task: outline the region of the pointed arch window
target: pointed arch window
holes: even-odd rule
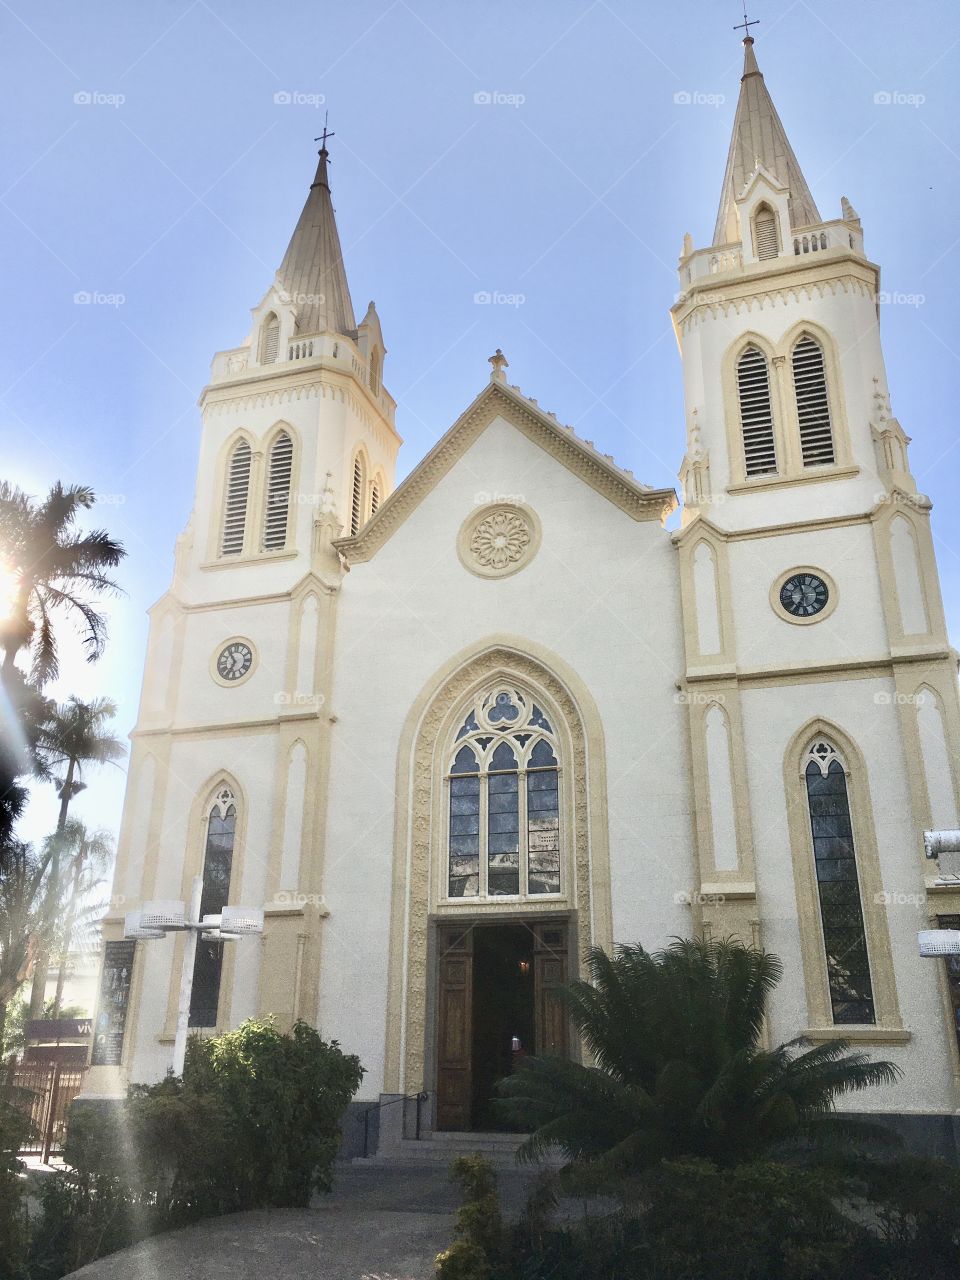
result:
[[[834,1024],[872,1024],[876,1022],[874,999],[851,813],[847,771],[838,750],[826,739],[817,739],[808,750],[803,767],[810,821],[830,998]]]
[[[758,260],[764,260],[776,258],[779,254],[779,240],[777,218],[775,213],[768,205],[763,205],[758,209],[754,222],[756,250]]]
[[[825,465],[836,462],[823,348],[810,334],[804,334],[793,347],[792,366],[803,466]]]
[[[356,537],[363,521],[364,466],[361,458],[358,454],[354,462],[353,481],[351,501],[351,535]]]
[[[737,362],[737,382],[740,410],[745,472],[748,477],[757,475],[776,474],[778,470],[768,363],[766,357],[756,346],[750,345],[742,353]]]
[[[224,512],[220,551],[223,556],[242,554],[244,546],[247,508],[252,458],[249,442],[241,439],[235,446],[230,455],[228,466]]]
[[[371,517],[377,514],[381,500],[381,484],[379,478],[373,482],[371,493]]]
[[[271,312],[264,320],[261,332],[260,359],[260,364],[268,364],[276,362],[278,358],[280,324],[277,316]]]
[[[208,814],[203,865],[203,885],[201,901],[201,916],[220,913],[228,901],[237,823],[237,806],[232,790],[226,785],[219,789]],[[217,1021],[223,961],[223,942],[205,942],[201,937],[197,945],[188,1025],[195,1027],[216,1027]]]
[[[453,898],[541,897],[561,894],[561,864],[558,744],[552,725],[531,698],[517,689],[499,687],[482,698],[467,713],[452,748],[448,777],[448,897]]]
[[[264,550],[282,549],[286,543],[293,459],[293,443],[288,433],[282,432],[272,444],[269,454],[267,487],[265,503],[262,545]]]
[[[378,348],[374,348],[370,356],[369,371],[369,386],[375,396],[379,393],[381,378],[381,356]]]

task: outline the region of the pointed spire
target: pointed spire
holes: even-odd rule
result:
[[[328,178],[328,155],[325,131],[315,178],[276,278],[277,287],[287,295],[297,312],[297,333],[335,332],[354,337],[357,327],[344,266]]]
[[[744,68],[713,242],[715,246],[739,240],[735,202],[760,163],[788,190],[791,228],[820,222],[821,218],[759,69],[754,51],[754,39],[748,35],[744,40]]]

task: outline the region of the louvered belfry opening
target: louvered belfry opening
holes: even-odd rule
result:
[[[793,348],[792,362],[803,466],[831,464],[835,461],[835,454],[823,349],[810,335],[804,334]]]
[[[373,483],[371,494],[371,517],[377,513],[380,503],[380,489],[378,481]]]
[[[755,220],[756,251],[758,259],[763,260],[776,258],[779,254],[779,245],[776,214],[769,207],[764,206],[757,213]]]
[[[767,359],[757,347],[749,346],[744,351],[736,364],[746,476],[777,474],[777,462]]]
[[[355,459],[354,469],[351,514],[351,535],[356,535],[359,531],[362,513],[363,475],[363,466],[360,458]]]
[[[240,440],[233,450],[229,464],[221,548],[221,555],[239,555],[243,551],[252,455],[249,443]]]
[[[278,318],[272,314],[265,322],[262,333],[261,354],[260,361],[263,365],[276,362],[278,357],[279,337],[280,326]]]
[[[264,518],[263,550],[282,549],[286,543],[293,456],[292,439],[284,432],[277,437],[271,448],[269,457],[268,480]]]

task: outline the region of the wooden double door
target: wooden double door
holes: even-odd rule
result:
[[[437,927],[438,961],[436,1092],[436,1128],[460,1132],[494,1129],[500,1126],[492,1102],[496,1080],[509,1073],[523,1056],[568,1054],[568,1016],[556,993],[568,977],[569,925],[564,921],[486,921],[452,925],[443,923]]]

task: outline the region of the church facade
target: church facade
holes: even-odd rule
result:
[[[427,1126],[454,1131],[487,1127],[489,1085],[519,1051],[579,1053],[555,997],[556,985],[580,973],[587,948],[637,942],[652,950],[678,935],[737,936],[777,953],[786,969],[769,1011],[769,1040],[848,1041],[903,1068],[901,1083],[857,1098],[858,1109],[946,1117],[960,1109],[959,988],[943,962],[919,959],[916,932],[960,917],[960,896],[924,857],[923,830],[958,827],[960,705],[930,532],[930,504],[909,473],[908,438],[891,410],[878,324],[879,269],[865,253],[862,222],[846,198],[836,219],[821,217],[769,96],[750,37],[713,244],[684,243],[673,320],[682,358],[687,422],[679,529],[664,528],[678,495],[643,484],[511,384],[500,352],[479,395],[400,485],[393,486],[399,439],[384,376],[386,347],[374,304],[356,323],[335,223],[324,152],[284,260],[242,346],[216,355],[201,401],[203,424],[194,512],[177,546],[173,584],[152,610],[141,706],[133,743],[108,940],[123,937],[123,913],[150,899],[189,899],[194,876],[204,875],[204,912],[235,902],[265,907],[262,939],[199,946],[190,1024],[209,1033],[257,1015],[306,1020],[362,1058],[366,1100],[425,1092]],[[90,1069],[87,1096],[121,1096],[129,1082],[159,1079],[172,1062],[183,938],[136,944],[124,1025],[115,1062]]]

